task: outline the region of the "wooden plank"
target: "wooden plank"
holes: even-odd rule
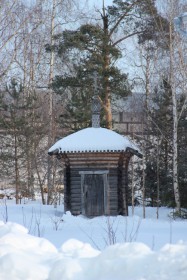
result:
[[[75,162],[73,161],[80,162],[85,162],[89,161],[87,162],[93,161],[94,163],[94,161],[98,163],[98,162],[102,161],[109,162],[118,162],[119,158],[119,156],[115,157],[106,157],[101,155],[100,157],[94,157],[96,156],[90,157],[81,157],[75,158],[77,157],[71,157],[69,158],[70,162]]]
[[[67,153],[68,158],[90,158],[92,157],[97,158],[106,157],[110,158],[119,157],[120,154],[124,152],[110,152],[112,153],[108,152],[93,152],[85,153],[79,152],[81,153]]]
[[[114,195],[110,195],[108,196],[110,200],[115,199],[117,199],[117,194],[112,194]]]
[[[69,178],[64,180],[70,187],[70,192],[71,200],[70,198],[71,206],[71,212],[76,213],[82,211],[82,205],[84,197],[82,197],[81,185],[81,181],[83,175],[96,175],[95,171],[99,171],[100,174],[102,174],[103,170],[107,171],[105,175],[107,180],[103,189],[107,192],[103,194],[105,198],[104,205],[106,205],[106,215],[109,209],[110,214],[118,212],[118,202],[119,198],[118,185],[119,181],[118,177],[120,173],[121,182],[120,180],[122,193],[126,193],[127,190],[126,167],[128,163],[129,156],[125,155],[126,154],[120,152],[110,153],[104,152],[106,153],[68,153],[66,158],[68,158],[70,165],[69,173],[68,174]],[[121,173],[118,172],[119,163],[121,168],[120,171]]]
[[[74,186],[72,185],[79,186],[81,182],[80,178],[71,178],[71,185]]]
[[[71,192],[71,194],[76,194],[81,193],[81,188],[73,188]]]
[[[81,209],[81,204],[77,202],[72,202],[71,206],[71,210],[75,210],[75,209],[80,211]]]
[[[80,161],[74,160],[75,161],[70,161],[70,165],[73,166],[88,166],[90,168],[93,166],[101,166],[102,169],[102,166],[107,166],[105,167],[110,166],[108,167],[113,166],[114,166],[115,169],[118,165],[118,160],[114,161],[115,160],[111,161],[110,161],[106,159],[107,160],[100,159],[102,160],[96,161],[95,159],[91,160],[86,160],[84,159]]]
[[[103,178],[102,174],[91,174],[87,173],[89,174],[84,174],[85,176],[84,186],[85,192],[85,212],[87,216],[96,216],[103,215],[104,213],[104,195]]]
[[[78,203],[81,204],[81,198],[76,196],[73,196],[71,202],[72,206],[74,203]]]
[[[107,169],[116,168],[119,166],[116,163],[112,164],[113,163],[108,164],[110,163],[102,163],[100,162],[99,164],[94,162],[87,163],[83,162],[85,163],[79,164],[80,170],[84,170],[92,168],[93,169],[102,169],[100,170],[105,169],[105,170]],[[71,164],[71,168],[73,168],[73,169],[77,167],[77,162],[73,164]]]
[[[80,176],[81,174],[90,175],[98,175],[107,174],[110,172],[107,170],[95,170],[91,171],[81,171],[79,172]]]

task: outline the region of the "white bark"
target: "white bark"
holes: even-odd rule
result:
[[[54,141],[54,127],[53,108],[53,94],[52,90],[49,90],[48,95],[49,93],[49,127],[48,140],[48,144],[49,148],[53,143]],[[51,195],[53,187],[54,159],[53,157],[48,156],[48,193],[47,204],[50,204],[51,200]],[[56,0],[53,0],[52,14],[51,17],[51,35],[50,33],[51,45],[55,44],[54,43],[54,39],[53,41],[55,22],[55,16]],[[49,85],[52,81],[54,76],[54,52],[52,51],[50,55],[50,60],[49,79]]]
[[[176,88],[174,76],[174,68],[173,70],[174,64],[174,59],[173,42],[172,35],[173,37],[172,26],[172,20],[170,20],[170,78],[172,94],[172,101],[173,121],[173,186],[175,199],[176,209],[177,212],[180,212],[181,205],[180,204],[179,185],[178,182],[178,143],[177,126],[178,122],[177,109],[176,89]]]

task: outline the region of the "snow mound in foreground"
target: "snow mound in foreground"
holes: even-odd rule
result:
[[[31,280],[35,279],[40,280],[57,280],[61,279],[66,280],[138,280],[174,280],[178,279],[183,280],[187,280],[187,244],[179,243],[175,245],[167,244],[162,249],[157,252],[153,251],[143,243],[126,243],[110,246],[101,252],[94,249],[88,244],[83,243],[77,240],[70,240],[63,244],[58,251],[50,242],[43,238],[40,238],[29,235],[24,227],[14,223],[6,223],[0,222],[0,279],[4,280],[8,279],[13,280]]]

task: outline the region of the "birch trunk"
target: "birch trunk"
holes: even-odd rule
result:
[[[181,209],[180,200],[179,190],[178,177],[178,142],[177,127],[178,121],[177,112],[177,108],[176,89],[174,77],[174,68],[173,70],[174,64],[174,59],[173,42],[172,35],[173,31],[172,26],[172,20],[170,20],[170,67],[170,75],[172,94],[172,102],[173,122],[173,185],[176,208],[176,210],[179,214]]]
[[[48,145],[49,147],[53,144],[54,140],[54,127],[53,108],[53,95],[51,90],[49,90],[49,128],[48,141]],[[48,191],[47,204],[50,204],[51,200],[53,183],[53,172],[54,158],[49,156],[48,157],[48,179],[47,177],[48,183]],[[50,33],[51,41],[51,45],[55,44],[54,43],[54,38],[53,40],[55,24],[54,22],[55,18],[55,14],[56,0],[53,0],[52,14],[51,19],[51,35]],[[54,74],[54,53],[53,51],[51,52],[50,61],[49,81],[49,85],[52,82]]]
[[[142,203],[143,209],[143,218],[145,218],[145,205],[146,207],[145,202],[145,157],[143,154],[142,166],[143,164],[143,169],[142,173],[143,171],[142,178],[142,199],[143,205]],[[144,150],[145,152],[145,149]]]
[[[132,199],[132,215],[134,215],[134,209],[135,205],[133,204],[135,204],[134,189],[134,183],[135,185],[134,178],[134,158],[133,156],[131,160],[132,172],[132,182],[131,180],[132,187],[131,191]]]
[[[17,139],[17,135],[15,131],[14,142],[14,150],[15,166],[15,192],[16,204],[19,204],[19,175],[18,160],[18,154]],[[15,128],[14,130],[16,130]]]
[[[157,136],[157,162],[156,160],[157,164],[157,171],[156,169],[157,175],[157,209],[156,214],[158,220],[159,217],[159,208],[160,192],[160,176],[159,172],[160,166],[160,153],[159,148],[158,133]]]
[[[147,49],[147,53],[145,56],[146,63],[145,70],[145,78],[146,82],[145,87],[145,95],[146,93],[145,100],[145,117],[143,131],[144,131],[143,150],[144,150],[143,163],[142,161],[143,167],[143,185],[142,190],[143,208],[143,218],[145,218],[145,211],[146,203],[145,199],[146,199],[145,195],[146,179],[145,169],[147,164],[147,149],[149,138],[149,134],[148,136],[145,130],[147,125],[149,125],[149,113],[150,107],[149,109],[150,97],[150,61],[149,52]]]

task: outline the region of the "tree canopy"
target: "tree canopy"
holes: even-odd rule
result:
[[[76,110],[75,96],[77,96],[77,107],[79,111],[79,98],[89,94],[89,97],[86,101],[90,100],[93,95],[92,82],[93,72],[97,71],[99,79],[99,96],[103,111],[104,121],[107,128],[112,128],[112,104],[117,99],[126,97],[131,92],[132,86],[128,80],[128,74],[122,72],[117,63],[123,54],[120,48],[120,44],[127,39],[135,35],[139,36],[139,42],[143,43],[147,40],[155,40],[155,36],[158,32],[157,23],[158,18],[164,20],[159,16],[152,0],[146,1],[130,1],[114,0],[112,6],[104,7],[100,13],[100,23],[83,24],[75,30],[66,30],[54,37],[55,45],[46,45],[46,50],[56,52],[61,60],[72,65],[61,70],[62,74],[55,77],[51,86],[58,93],[63,95],[68,91],[75,97],[67,102],[73,102],[70,107],[68,103],[67,109],[72,106]],[[91,103],[84,103],[82,98],[82,105],[89,110]],[[155,32],[150,31],[150,26],[153,26]],[[86,123],[90,123],[88,119]],[[153,36],[148,36],[148,33]]]

